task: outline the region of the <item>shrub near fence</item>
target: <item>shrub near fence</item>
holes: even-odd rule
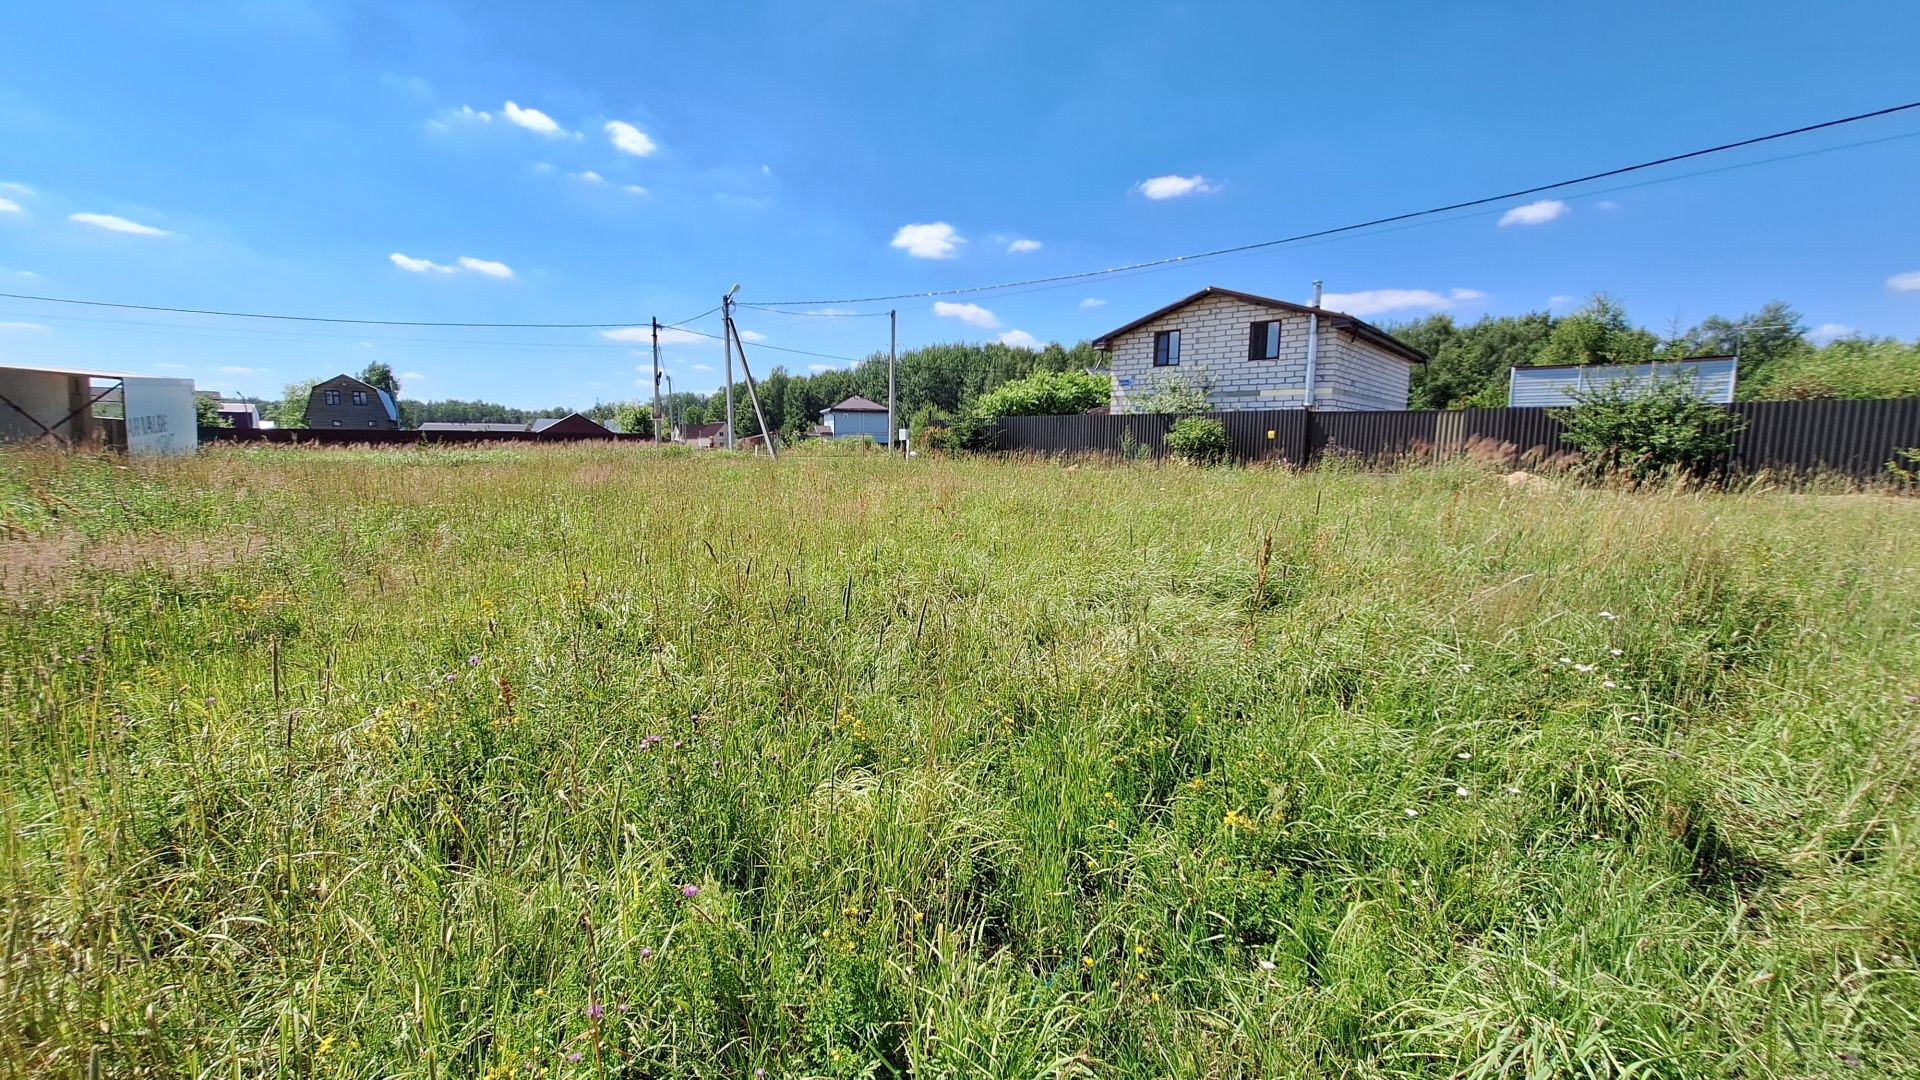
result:
[[[1561,426],[1544,407],[1380,412],[1307,412],[1300,410],[1210,413],[1226,427],[1234,461],[1304,464],[1334,453],[1379,467],[1408,459],[1439,459],[1469,454],[1529,469],[1579,452],[1563,440]],[[1737,436],[1729,467],[1737,472],[1834,473],[1865,479],[1881,478],[1899,450],[1920,446],[1920,398],[1743,402],[1726,407],[1748,423]],[[1155,458],[1166,455],[1164,435],[1174,418],[1165,415],[1005,417],[997,425],[997,450],[1047,454],[1122,453],[1124,437]]]

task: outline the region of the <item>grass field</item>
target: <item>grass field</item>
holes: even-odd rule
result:
[[[6,817],[0,1076],[714,1077],[1913,1076],[1920,1041],[1920,502],[1870,496],[1515,490],[1468,467],[1386,475],[833,457],[653,457],[636,449],[373,451],[226,450],[163,465],[16,453],[0,459],[0,791]]]

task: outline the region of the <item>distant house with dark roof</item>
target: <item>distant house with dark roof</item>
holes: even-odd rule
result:
[[[726,424],[721,422],[702,424],[683,424],[674,429],[672,435],[673,442],[698,448],[709,449],[723,446]]]
[[[1217,411],[1305,408],[1360,411],[1407,409],[1411,370],[1428,359],[1424,354],[1374,326],[1345,313],[1209,286],[1094,339],[1093,346],[1111,356],[1113,414],[1133,413],[1139,397],[1175,380],[1211,383],[1210,404]]]
[[[823,411],[822,424],[828,431],[828,437],[836,439],[865,437],[882,445],[891,445],[891,433],[888,429],[888,407],[858,395],[853,395]]]
[[[305,414],[307,426],[313,429],[338,428],[396,430],[401,427],[397,405],[390,394],[359,379],[343,374],[316,384],[311,391]]]
[[[530,431],[554,437],[611,437],[616,433],[603,425],[579,413],[575,412],[559,418],[542,418],[534,420],[530,426]]]

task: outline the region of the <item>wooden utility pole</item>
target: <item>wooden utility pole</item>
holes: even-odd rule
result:
[[[886,442],[890,449],[895,445],[897,436],[896,409],[896,361],[897,339],[897,310],[889,310],[890,332],[888,378],[888,412]]]
[[[651,320],[654,404],[653,417],[654,434],[656,449],[662,445],[661,428],[663,421],[662,401],[660,387],[661,379],[659,334],[660,326],[656,316]]]

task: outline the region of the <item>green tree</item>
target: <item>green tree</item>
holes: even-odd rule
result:
[[[288,384],[284,389],[281,401],[263,406],[262,415],[280,428],[307,428],[306,411],[313,388],[320,380],[308,379]]]
[[[1595,293],[1587,304],[1554,324],[1543,349],[1532,359],[1535,365],[1588,365],[1644,362],[1652,358],[1659,341],[1650,331],[1632,326],[1620,301],[1604,293]]]
[[[232,422],[219,411],[219,399],[195,394],[196,424],[200,427],[233,427]]]
[[[400,394],[400,384],[389,365],[383,362],[376,361],[368,364],[358,376],[360,380],[371,386],[385,390],[397,401]]]
[[[609,418],[616,429],[624,433],[651,437],[654,433],[653,416],[650,405],[637,402],[623,402],[613,406]]]
[[[1854,399],[1920,396],[1920,339],[1910,344],[1891,338],[1840,338],[1821,347],[1790,350],[1762,365],[1760,370],[1749,375],[1743,356],[1740,386],[1740,397],[1761,400],[1832,398]]]
[[[1516,316],[1487,317],[1467,326],[1457,326],[1449,315],[1436,314],[1418,322],[1390,328],[1392,335],[1427,354],[1431,360],[1413,371],[1410,386],[1410,408],[1431,409],[1505,406],[1507,398],[1508,371],[1515,366],[1529,364],[1544,349],[1555,322],[1549,312],[1539,311]]]
[[[1802,316],[1786,302],[1776,300],[1763,305],[1758,311],[1742,314],[1734,320],[1715,315],[1688,330],[1679,342],[1686,356],[1738,354],[1739,358],[1738,387],[1741,397],[1750,397],[1753,390],[1766,383],[1769,370],[1782,361],[1812,352]]]

